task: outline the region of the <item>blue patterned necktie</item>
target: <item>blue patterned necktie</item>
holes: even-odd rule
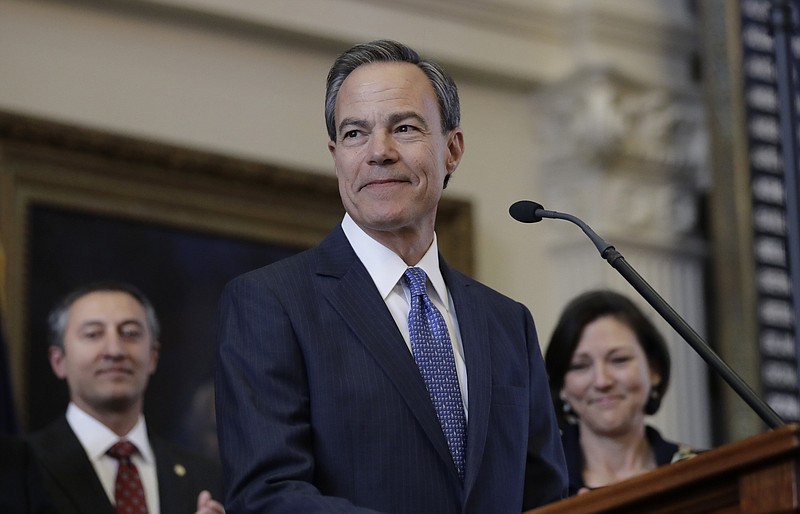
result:
[[[442,315],[429,298],[426,289],[426,274],[421,268],[409,267],[403,275],[411,293],[411,304],[408,319],[408,324],[412,353],[417,363],[438,417],[460,478],[463,482],[465,465],[466,423],[452,346],[447,326]]]

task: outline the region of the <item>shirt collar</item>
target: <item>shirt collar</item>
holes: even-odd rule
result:
[[[370,275],[383,299],[385,300],[393,289],[400,281],[405,271],[409,266],[395,253],[371,237],[358,226],[349,214],[345,214],[342,224],[342,228],[350,244]],[[415,266],[423,269],[444,307],[449,309],[449,302],[446,286],[439,266],[437,238],[435,232],[433,242],[421,259]]]
[[[129,433],[121,437],[116,434],[101,422],[71,402],[67,408],[66,419],[91,460],[98,460],[104,456],[110,447],[121,439],[126,439],[136,446],[143,460],[150,463],[154,463],[154,456],[148,440],[146,424],[143,416],[141,414],[136,424]]]

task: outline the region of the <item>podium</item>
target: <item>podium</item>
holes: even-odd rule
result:
[[[621,482],[539,508],[527,511],[523,514],[699,514],[703,513],[728,514],[776,514],[800,512],[800,505],[798,501],[800,478],[800,425],[789,425],[711,450],[689,459],[671,464]]]

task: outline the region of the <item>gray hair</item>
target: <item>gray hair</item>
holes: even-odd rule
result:
[[[105,281],[91,283],[80,287],[67,294],[51,311],[48,317],[50,344],[63,349],[64,337],[71,307],[77,300],[89,294],[97,292],[119,292],[128,294],[141,304],[145,312],[147,325],[152,336],[153,344],[157,344],[160,334],[160,325],[152,303],[138,288],[128,283],[113,281]]]
[[[432,61],[421,58],[416,51],[400,43],[389,40],[377,40],[354,46],[339,56],[332,66],[327,76],[325,102],[325,118],[328,134],[331,141],[336,141],[335,111],[337,96],[342,84],[352,71],[363,65],[384,62],[407,62],[420,68],[430,81],[437,96],[442,122],[442,132],[446,133],[460,125],[460,103],[456,84],[440,65]]]

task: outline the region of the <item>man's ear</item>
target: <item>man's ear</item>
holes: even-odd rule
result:
[[[156,341],[152,346],[151,356],[149,369],[149,373],[152,375],[156,370],[160,355],[160,350],[161,346],[159,342]]]
[[[457,168],[463,156],[464,150],[464,144],[463,133],[459,127],[452,130],[448,138],[447,148],[448,154],[446,158],[446,166],[448,175],[451,175]]]
[[[64,363],[65,357],[65,353],[63,348],[56,346],[50,346],[48,349],[48,358],[52,369],[55,375],[60,379],[66,379],[66,368]]]

